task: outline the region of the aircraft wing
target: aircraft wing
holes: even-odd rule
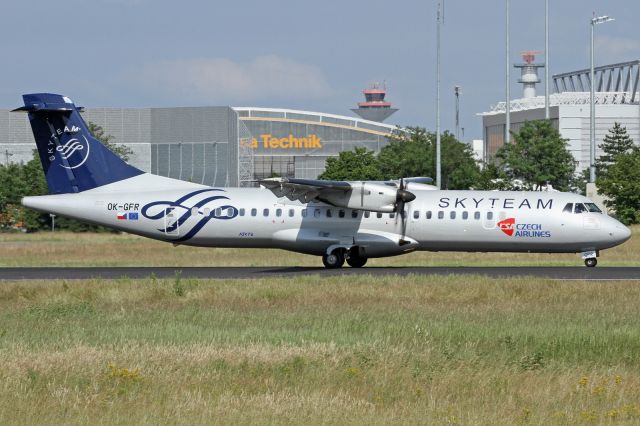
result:
[[[309,179],[284,178],[270,178],[266,179],[258,180],[261,185],[270,190],[278,197],[285,197],[292,201],[299,201],[305,203],[315,199],[326,198],[322,196],[331,195],[337,193],[345,193],[352,190],[352,186],[349,182],[341,181],[315,180]]]

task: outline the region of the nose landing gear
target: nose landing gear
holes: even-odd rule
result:
[[[595,267],[597,264],[597,257],[599,256],[599,252],[597,251],[586,251],[582,253],[582,258],[584,261],[586,267]]]

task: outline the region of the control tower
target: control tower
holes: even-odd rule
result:
[[[386,93],[386,85],[381,85],[378,83],[373,83],[369,89],[365,89],[363,92],[365,96],[365,102],[358,102],[358,109],[353,109],[351,110],[364,119],[378,122],[382,122],[398,110],[398,109],[391,108],[392,104],[384,100]]]
[[[521,78],[517,81],[523,85],[523,98],[532,98],[536,97],[536,84],[541,81],[538,75],[538,69],[543,68],[546,64],[538,63],[534,63],[535,55],[541,53],[538,51],[525,51],[521,53],[524,63],[514,65],[515,68],[519,68],[521,71]]]

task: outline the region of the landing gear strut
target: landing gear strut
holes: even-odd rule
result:
[[[584,260],[585,266],[590,267],[595,267],[597,264],[597,258],[599,255],[599,251],[597,250],[592,250],[590,251],[584,251],[582,254],[582,259]]]
[[[325,267],[329,269],[334,269],[342,267],[345,261],[344,250],[342,249],[335,249],[329,254],[325,254],[322,256],[322,260]]]

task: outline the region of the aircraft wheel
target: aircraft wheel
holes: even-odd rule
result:
[[[586,266],[589,267],[595,267],[597,264],[597,259],[595,258],[589,258],[584,260]]]
[[[356,268],[360,268],[364,266],[367,262],[368,258],[364,257],[356,256],[349,256],[346,260],[346,261],[351,267]]]
[[[345,261],[345,258],[342,250],[336,249],[332,253],[323,255],[322,260],[325,267],[329,269],[334,269],[342,267]]]

